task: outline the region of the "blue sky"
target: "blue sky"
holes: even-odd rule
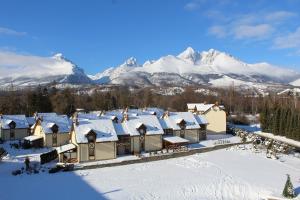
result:
[[[84,69],[87,73],[92,74],[102,71],[107,67],[119,65],[130,56],[136,57],[139,63],[170,54],[176,55],[189,46],[200,51],[212,48],[227,52],[244,61],[249,63],[266,61],[273,64],[290,68],[300,71],[300,1],[296,0],[248,0],[148,0],[90,0],[86,1],[72,0],[25,0],[0,0],[0,51],[13,52],[17,54],[44,56],[50,56],[55,53],[60,52]]]

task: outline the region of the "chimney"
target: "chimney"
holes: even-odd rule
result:
[[[75,112],[73,115],[73,122],[77,127],[79,125],[78,118],[78,112]]]
[[[203,104],[207,104],[206,100],[205,102],[204,100]]]
[[[219,106],[219,102],[217,100],[215,103],[215,106]]]
[[[122,122],[125,122],[129,120],[128,114],[126,113],[127,114],[123,114],[123,117]]]
[[[35,120],[39,119],[38,118],[38,113],[36,111],[33,115]]]
[[[169,117],[169,111],[168,110],[164,112],[166,113],[163,114],[163,119],[165,119]]]

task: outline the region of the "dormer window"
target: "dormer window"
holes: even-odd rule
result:
[[[139,133],[139,134],[144,135],[146,134],[147,127],[142,123],[139,123],[136,128]]]
[[[118,118],[116,116],[112,116],[111,118],[114,123],[118,123]]]
[[[89,143],[94,143],[96,140],[96,133],[92,130],[90,130],[86,135],[87,139]]]
[[[179,129],[183,129],[182,130],[186,128],[186,121],[183,119],[179,119],[178,121],[177,119],[177,125],[181,128]]]
[[[10,129],[15,129],[16,127],[16,123],[13,121],[11,121],[11,123],[10,121],[8,125]]]
[[[141,135],[144,135],[146,132],[146,130],[144,129],[140,129],[138,130]]]
[[[58,133],[59,128],[58,125],[54,124],[51,128],[52,132],[54,133]]]

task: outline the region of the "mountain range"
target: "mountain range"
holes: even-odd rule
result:
[[[54,82],[60,83],[79,84],[97,84],[122,85],[143,87],[148,86],[171,86],[202,85],[220,87],[229,86],[233,84],[240,86],[254,87],[269,84],[280,84],[285,85],[300,86],[300,73],[296,71],[269,64],[264,62],[252,64],[245,63],[229,54],[212,49],[200,52],[189,47],[178,55],[170,55],[164,56],[156,60],[148,60],[143,64],[139,64],[135,58],[131,57],[122,64],[118,66],[108,68],[104,71],[93,75],[86,75],[82,69],[72,62],[61,55],[63,54],[57,54],[51,57],[19,56],[18,63],[11,59],[9,54],[0,55],[0,83],[4,86],[12,83],[18,86],[29,86]]]

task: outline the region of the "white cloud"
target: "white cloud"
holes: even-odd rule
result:
[[[214,25],[216,26],[211,26],[208,31],[210,34],[214,35],[219,38],[223,38],[227,36],[226,27],[218,25]]]
[[[236,39],[254,38],[258,39],[262,39],[267,37],[273,32],[273,28],[271,25],[267,24],[259,24],[257,25],[243,25],[235,27],[234,26],[233,33],[232,33]]]
[[[184,6],[184,9],[189,11],[193,11],[198,9],[208,1],[206,0],[193,0],[191,1]]]
[[[3,27],[0,27],[0,35],[4,35],[19,36],[23,36],[27,34],[26,32],[19,32],[12,29],[7,28]]]
[[[295,32],[292,32],[286,35],[275,38],[274,43],[274,47],[279,49],[283,49],[294,48],[298,49],[298,53],[300,50],[300,27],[298,27]]]
[[[29,55],[25,55],[13,52],[5,51],[0,51],[0,78],[8,77],[15,78],[22,76],[25,76],[37,78],[42,77],[46,75],[53,76],[63,74],[71,74],[73,67],[71,63],[59,58],[51,57],[45,57]]]
[[[221,20],[214,22],[215,24],[209,27],[208,32],[213,35],[219,38],[226,37],[231,37],[240,40],[244,39],[259,40],[267,40],[267,39],[271,40],[280,32],[276,29],[283,27],[285,21],[293,17],[297,16],[297,14],[292,12],[284,11],[274,11],[269,13],[263,12],[251,13],[236,15],[232,15],[227,18],[227,21]],[[211,13],[215,15],[212,16],[216,18],[216,14],[221,15],[215,11]]]
[[[265,20],[267,21],[274,22],[281,22],[290,18],[293,17],[297,16],[297,14],[292,12],[286,11],[276,11],[271,13],[270,13],[265,16]]]
[[[190,11],[198,9],[200,6],[198,2],[192,1],[194,2],[190,2],[185,5],[184,8],[185,9]]]

